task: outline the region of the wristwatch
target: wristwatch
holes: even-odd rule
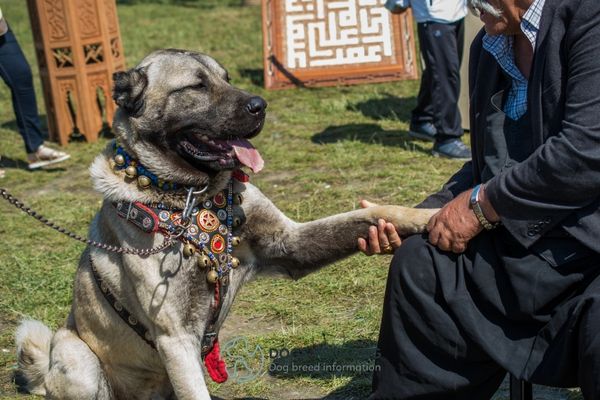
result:
[[[490,222],[485,216],[483,212],[479,203],[479,194],[481,187],[480,183],[474,187],[471,194],[470,199],[470,204],[473,211],[478,220],[483,227],[487,230],[493,229],[498,226],[498,222],[494,223]]]

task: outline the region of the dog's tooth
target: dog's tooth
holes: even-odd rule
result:
[[[220,160],[219,158],[219,164],[223,166],[224,165],[228,162],[226,160],[221,158]]]

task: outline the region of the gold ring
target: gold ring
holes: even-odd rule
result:
[[[394,249],[392,245],[390,244],[387,245],[382,247],[382,249],[383,253],[388,254],[392,254],[394,251]]]

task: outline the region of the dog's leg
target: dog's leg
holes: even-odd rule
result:
[[[210,400],[211,398],[206,385],[200,360],[201,360],[198,350],[200,348],[195,337],[191,335],[165,336],[157,337],[157,348],[163,362],[176,396],[178,400]]]
[[[52,340],[49,371],[45,378],[45,383],[47,399],[76,400],[109,400],[113,398],[109,385],[97,357],[75,332],[65,327],[57,331]]]
[[[357,251],[357,238],[367,236],[369,226],[377,224],[378,218],[393,223],[402,236],[423,232],[431,216],[439,210],[435,209],[417,209],[398,206],[376,206],[352,211],[305,223],[297,223],[287,218],[261,193],[257,193],[254,188],[249,187],[249,195],[248,213],[250,240],[254,242],[252,249],[262,270],[266,272],[273,270],[286,273],[295,279],[299,278],[327,264],[348,256]]]

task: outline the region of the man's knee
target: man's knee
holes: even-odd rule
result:
[[[426,235],[413,235],[404,240],[402,244],[396,251],[392,260],[390,267],[388,284],[395,284],[405,286],[409,284],[420,287],[435,285],[435,278],[433,259],[431,255],[432,247],[427,241]]]

